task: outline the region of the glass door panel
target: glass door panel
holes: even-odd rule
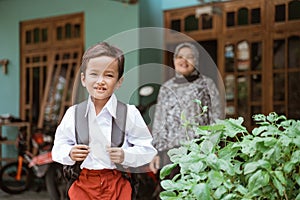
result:
[[[226,99],[228,101],[233,101],[235,97],[235,78],[233,74],[228,74],[225,79],[225,83]]]
[[[274,111],[279,115],[285,115],[286,111],[285,113],[286,108],[285,110],[285,105],[277,105],[275,102],[274,105]]]
[[[300,72],[291,72],[293,73],[289,73],[288,88],[288,114],[289,118],[298,119],[299,119],[300,115],[300,102],[299,104],[300,98],[300,86],[299,82],[300,78]]]
[[[251,77],[251,101],[256,102],[261,102],[262,98],[262,78],[261,74],[253,74]]]
[[[273,99],[274,111],[279,114],[285,114],[288,118],[299,119],[300,117],[300,87],[299,83],[300,77],[300,37],[296,35],[292,35],[281,39],[277,39],[273,41]]]
[[[237,44],[237,69],[240,71],[245,71],[249,69],[250,63],[250,52],[249,45],[247,41],[242,41]]]
[[[298,36],[293,36],[288,39],[288,64],[289,68],[300,68],[300,37]]]
[[[281,69],[285,67],[285,40],[279,39],[281,40],[274,40],[273,45],[273,69]]]
[[[273,78],[273,89],[274,93],[273,94],[273,98],[274,102],[280,101],[284,101],[285,99],[285,78],[284,73],[274,73]]]
[[[247,116],[249,112],[248,111],[248,78],[245,76],[241,76],[240,78],[239,76],[237,80],[238,84],[238,115],[241,116]]]
[[[262,68],[262,43],[260,42],[255,42],[251,44],[251,70],[261,70]]]
[[[234,45],[232,44],[225,46],[225,71],[228,72],[234,72],[234,59],[235,55],[234,50],[235,52]]]

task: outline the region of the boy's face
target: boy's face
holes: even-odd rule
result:
[[[193,52],[190,48],[186,47],[184,47],[180,49],[177,55],[174,59],[174,61],[175,71],[185,76],[187,76],[191,74],[194,71],[195,59]]]
[[[85,76],[82,72],[81,77],[82,85],[87,88],[88,93],[91,95],[94,100],[108,100],[115,90],[116,89],[117,89],[121,86],[123,78],[118,79],[118,64],[117,60],[111,57],[105,56],[100,56],[102,57],[98,57],[90,59],[87,65]]]

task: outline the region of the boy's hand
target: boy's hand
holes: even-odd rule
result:
[[[90,151],[89,147],[86,145],[76,145],[72,147],[70,151],[69,155],[73,161],[83,161],[87,156]]]
[[[124,152],[122,148],[111,147],[107,147],[107,151],[109,154],[111,161],[115,163],[120,164],[124,161]]]

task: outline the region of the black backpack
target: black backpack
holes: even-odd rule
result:
[[[119,101],[117,102],[117,106],[116,121],[113,117],[112,129],[111,140],[111,147],[120,147],[123,145],[125,134],[125,130],[127,114],[127,105]],[[76,105],[75,110],[75,135],[77,144],[84,144],[89,145],[89,133],[88,120],[85,116],[84,117],[87,105],[87,100]],[[63,174],[67,181],[67,186],[66,190],[68,199],[69,199],[68,194],[68,190],[75,180],[79,177],[81,170],[80,166],[82,162],[76,162],[73,166],[67,165],[63,165]],[[131,173],[125,170],[121,165],[117,165],[117,169],[118,169],[122,172],[123,176],[129,180],[131,184],[132,190],[132,199],[135,200],[137,195],[139,183],[135,173]]]

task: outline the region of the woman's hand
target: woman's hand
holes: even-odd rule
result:
[[[69,154],[70,158],[74,161],[83,161],[87,156],[90,151],[89,147],[86,145],[76,145],[72,147]]]
[[[150,163],[149,166],[150,170],[155,174],[157,173],[159,168],[160,168],[160,158],[157,154]]]

